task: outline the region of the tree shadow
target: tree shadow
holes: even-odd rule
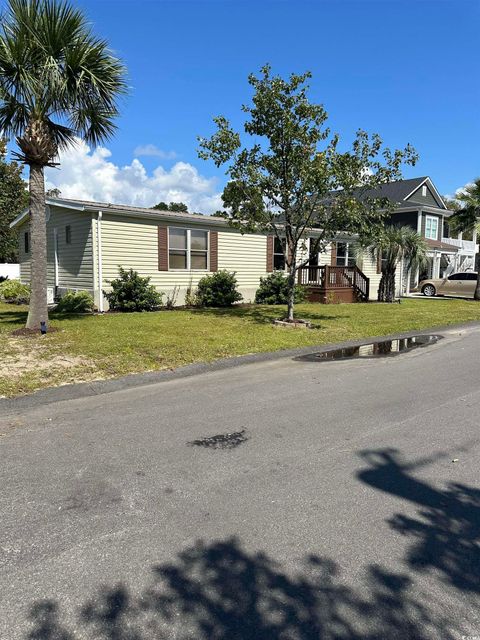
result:
[[[367,484],[382,491],[402,498],[419,506],[418,517],[410,517],[403,514],[395,514],[388,522],[393,529],[414,540],[413,546],[407,551],[406,562],[410,568],[420,572],[425,572],[432,569],[437,570],[446,582],[463,591],[473,593],[480,593],[480,489],[457,483],[450,483],[443,489],[439,489],[409,474],[412,470],[429,464],[436,459],[447,456],[442,454],[410,463],[401,462],[398,450],[393,449],[384,449],[373,451],[364,451],[360,454],[372,466],[359,472],[358,477]]]
[[[459,637],[439,609],[433,610],[431,601],[424,603],[412,594],[410,579],[406,576],[388,571],[378,566],[370,566],[361,587],[353,588],[343,582],[336,564],[332,560],[310,555],[295,572],[288,572],[264,553],[250,553],[234,538],[206,544],[200,541],[177,556],[174,562],[153,567],[151,583],[138,595],[122,584],[104,588],[77,610],[73,624],[77,633],[70,632],[55,602],[45,601],[33,605],[30,616],[34,626],[27,638],[31,640],[71,640],[78,638],[113,640],[319,640],[370,640],[401,639],[432,640],[439,637],[448,640]]]
[[[225,318],[238,318],[252,321],[259,324],[271,325],[273,320],[282,318],[286,316],[286,305],[263,305],[247,304],[245,305],[237,305],[230,308],[216,308],[212,307],[191,309],[195,314]],[[319,312],[313,312],[309,311],[305,313],[300,310],[295,314],[299,317],[312,321],[317,321],[334,322],[339,319],[348,320],[351,316],[340,314],[327,314]]]
[[[25,324],[27,318],[28,312],[20,310],[14,308],[10,311],[9,309],[8,311],[2,310],[0,313],[0,325],[9,324],[15,324],[20,325]]]

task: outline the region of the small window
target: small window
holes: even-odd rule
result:
[[[286,239],[282,238],[282,239],[275,237],[274,241],[273,264],[274,270],[283,271],[285,270],[286,262],[285,257],[286,243]]]
[[[174,269],[197,270],[208,270],[208,231],[193,230],[178,228],[169,228],[169,268]]]
[[[353,245],[349,243],[338,242],[336,245],[337,250],[336,253],[336,266],[355,266],[356,262]]]
[[[425,237],[429,239],[437,240],[438,236],[438,217],[426,216],[425,231]]]
[[[428,186],[424,185],[422,187],[422,196],[425,197],[427,196],[427,187]]]
[[[65,228],[65,236],[66,244],[71,244],[71,226],[69,225],[68,224]]]
[[[29,232],[25,232],[24,235],[24,251],[27,255],[30,251],[30,237]]]

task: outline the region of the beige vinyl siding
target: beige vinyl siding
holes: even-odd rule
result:
[[[19,255],[20,273],[20,279],[23,284],[30,284],[30,253],[25,253],[24,234],[29,231],[29,224],[27,219],[17,228],[18,238]]]
[[[118,267],[132,268],[138,271],[141,275],[150,277],[152,284],[166,295],[171,295],[175,287],[179,287],[177,304],[183,304],[186,290],[190,285],[196,287],[200,279],[211,272],[202,270],[180,270],[158,271],[158,221],[138,218],[127,218],[104,213],[102,223],[102,246],[103,288],[109,290],[108,282],[118,276]],[[266,237],[261,235],[242,235],[236,231],[215,228],[218,232],[218,270],[225,269],[229,271],[235,271],[240,291],[246,300],[252,300],[261,276],[266,275]],[[195,224],[178,222],[165,224],[172,227],[208,230],[213,229],[208,225],[202,226],[201,222]]]
[[[331,261],[332,247],[330,243],[323,252],[319,253],[318,259],[318,263],[320,266],[327,265],[331,265]]]
[[[79,289],[93,292],[94,286],[93,240],[92,227],[92,217],[90,213],[81,213],[66,209],[58,209],[52,207],[50,219],[47,226],[48,240],[48,260],[50,279],[54,282],[54,229],[57,228],[58,268],[58,288],[63,289]],[[71,234],[71,244],[66,243],[66,226],[70,226]]]
[[[382,273],[377,273],[377,260],[372,258],[372,256],[365,250],[357,261],[357,265],[364,275],[369,278],[369,300],[377,300],[378,290]],[[399,296],[401,295],[402,268],[403,269],[402,263],[399,263],[396,272],[396,295]]]
[[[57,229],[58,245],[58,286],[59,290],[68,289],[83,289],[93,293],[94,288],[93,273],[93,248],[91,215],[70,210],[51,207],[50,217],[47,223],[47,287],[55,287],[55,263],[54,230]],[[18,229],[19,252],[21,281],[30,284],[30,253],[25,254],[24,247],[24,234],[29,228],[29,223],[27,219]],[[69,224],[71,231],[71,244],[66,244],[66,228]]]

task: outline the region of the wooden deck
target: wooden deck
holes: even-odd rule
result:
[[[325,266],[310,266],[302,267],[298,272],[298,284],[304,286],[307,292],[307,298],[310,302],[331,303],[348,302],[348,303],[369,301],[369,280],[357,266],[345,267],[323,265]]]

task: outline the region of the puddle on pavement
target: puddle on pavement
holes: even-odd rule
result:
[[[214,449],[232,449],[237,447],[248,440],[245,429],[241,430],[241,431],[223,434],[220,434],[195,440],[187,443],[190,446],[197,446]]]
[[[418,335],[405,338],[388,340],[360,345],[359,346],[328,350],[321,352],[309,354],[295,358],[295,360],[302,361],[309,361],[313,362],[365,358],[390,357],[419,348],[428,346],[437,342],[442,337],[437,335]]]

